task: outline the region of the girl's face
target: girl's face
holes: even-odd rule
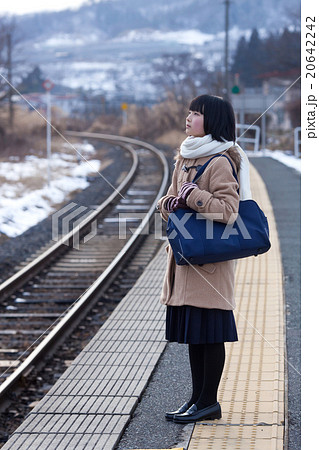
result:
[[[204,127],[204,115],[197,111],[192,111],[190,110],[187,117],[186,118],[186,133],[188,136],[201,137],[205,136]]]

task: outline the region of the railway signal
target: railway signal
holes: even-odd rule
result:
[[[128,104],[124,102],[121,105],[122,113],[122,117],[123,125],[126,125],[127,123],[127,114]]]

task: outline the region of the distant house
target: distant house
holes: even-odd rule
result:
[[[300,126],[301,119],[300,117],[301,93],[300,80],[297,81],[300,76],[300,69],[295,68],[285,71],[277,71],[269,72],[259,75],[259,76],[263,81],[262,89],[266,96],[268,92],[276,92],[283,97],[274,103],[273,109],[275,113],[274,120],[274,125],[282,127],[284,129],[291,129]]]
[[[245,116],[248,114],[262,114],[267,110],[267,117],[271,119],[271,126],[275,128],[279,128],[283,130],[289,130],[300,125],[300,114],[298,115],[298,108],[300,108],[300,99],[301,95],[300,88],[300,83],[293,84],[298,78],[301,72],[295,69],[284,72],[275,71],[258,75],[262,80],[262,86],[259,88],[245,88],[241,90],[239,94],[232,94],[231,98],[234,108],[238,114],[238,121],[245,124]]]

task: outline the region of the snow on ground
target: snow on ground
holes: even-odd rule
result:
[[[141,30],[131,30],[121,36],[117,37],[112,40],[115,42],[138,42],[161,41],[171,42],[189,45],[203,45],[207,42],[212,41],[216,35],[204,33],[197,29],[173,31],[165,32],[157,30],[147,30],[143,29]]]
[[[111,42],[125,43],[142,42],[166,42],[170,44],[184,44],[188,46],[204,46],[208,43],[213,42],[215,46],[216,41],[220,41],[224,46],[225,34],[225,30],[217,33],[205,33],[198,29],[181,30],[173,31],[164,31],[152,29],[134,29],[123,33],[120,35],[113,38]],[[241,29],[235,25],[229,31],[230,41],[230,45],[235,48],[239,39],[244,35],[248,40],[251,34],[251,29]],[[266,29],[263,28],[258,30],[261,36],[265,37],[268,33]]]
[[[89,159],[94,155],[94,148],[89,144],[74,144],[77,150],[89,161],[81,160],[78,155],[67,153],[53,153],[51,161],[51,182],[49,187],[47,183],[47,159],[34,156],[26,156],[23,161],[19,161],[14,157],[8,161],[0,162],[0,232],[11,238],[21,234],[29,228],[44,219],[56,209],[56,205],[63,203],[70,193],[78,189],[85,189],[89,184],[86,178],[88,174],[98,171],[100,166],[100,160]]]
[[[95,43],[101,39],[101,33],[98,34],[94,33],[83,34],[75,33],[56,33],[54,36],[44,40],[40,40],[34,44],[34,48],[42,48],[49,47],[47,48],[53,47],[51,48],[82,46],[89,44]]]

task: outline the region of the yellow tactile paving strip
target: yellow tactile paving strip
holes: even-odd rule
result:
[[[284,438],[284,373],[285,359],[283,278],[279,243],[273,211],[264,183],[256,170],[251,166],[251,180],[253,196],[263,210],[268,219],[272,246],[269,252],[263,255],[238,260],[236,272],[236,300],[237,306],[235,313],[239,338],[239,342],[226,344],[226,362],[219,392],[219,399],[223,414],[222,420],[200,422],[195,425],[188,450],[232,449],[253,450],[282,450]]]

